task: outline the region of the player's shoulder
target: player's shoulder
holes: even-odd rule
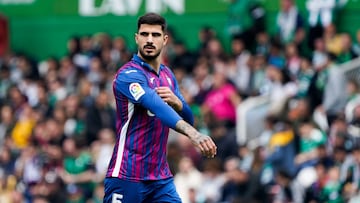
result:
[[[171,68],[168,66],[164,64],[161,64],[161,66],[164,70],[168,70],[171,71]]]
[[[122,77],[131,77],[132,75],[143,74],[143,69],[138,66],[137,64],[132,61],[129,62],[125,64],[119,69],[117,73],[117,77],[121,76]]]
[[[125,64],[118,70],[118,74],[126,74],[142,72],[142,68],[135,62],[132,60],[130,61]]]
[[[173,72],[171,68],[166,65],[162,64],[161,63],[162,71],[163,71],[167,73],[169,75],[173,75]]]

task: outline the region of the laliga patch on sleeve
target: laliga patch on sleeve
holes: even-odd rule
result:
[[[139,83],[131,83],[129,87],[129,90],[131,94],[134,98],[137,102],[138,100],[141,96],[145,94],[145,91],[144,90]]]

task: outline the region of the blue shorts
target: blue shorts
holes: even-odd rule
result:
[[[181,200],[177,192],[172,178],[164,179],[165,180],[148,181],[136,182],[114,178],[105,178],[104,182],[105,192],[103,203],[155,203],[181,203]]]

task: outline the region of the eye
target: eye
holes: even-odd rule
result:
[[[161,35],[161,33],[152,33],[152,36],[155,37],[160,37]]]
[[[149,35],[149,33],[147,32],[140,32],[139,34],[144,37],[150,36]]]

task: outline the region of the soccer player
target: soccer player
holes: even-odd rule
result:
[[[173,178],[167,162],[166,151],[169,128],[186,135],[205,157],[211,158],[216,155],[216,146],[210,137],[200,133],[193,127],[193,115],[188,105],[181,94],[176,80],[171,70],[161,63],[160,54],[168,39],[166,32],[166,20],[161,16],[154,13],[147,13],[138,19],[137,32],[134,37],[138,48],[138,53],[127,63],[119,69],[113,82],[113,90],[116,101],[117,111],[117,138],[116,143],[105,180],[105,191],[104,202],[109,203],[175,202],[181,202],[173,182]]]

